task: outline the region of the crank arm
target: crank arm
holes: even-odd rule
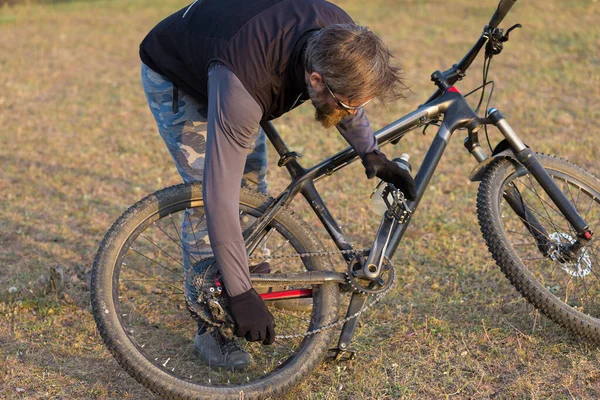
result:
[[[364,276],[373,281],[380,275],[383,258],[385,254],[393,231],[397,224],[397,220],[387,212],[381,222],[374,243],[362,270]]]
[[[353,318],[345,322],[343,326],[342,331],[339,338],[337,348],[341,352],[348,351],[356,326],[358,322],[358,318]],[[347,311],[346,318],[362,310],[366,302],[368,297],[364,295],[356,293],[352,295],[349,306]]]

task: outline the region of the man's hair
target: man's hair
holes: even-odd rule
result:
[[[405,97],[402,92],[406,87],[401,80],[400,69],[390,64],[391,53],[382,40],[366,27],[352,24],[338,24],[324,27],[308,40],[305,56],[305,70],[310,73],[317,72],[321,74],[333,92],[347,97],[351,100],[360,100],[369,99],[374,97],[383,100],[396,100]]]

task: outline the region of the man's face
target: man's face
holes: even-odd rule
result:
[[[312,103],[315,108],[315,119],[323,125],[323,127],[328,128],[334,127],[350,114],[347,110],[340,109],[324,85],[321,85],[322,89],[320,90],[309,83],[308,84],[308,92]]]
[[[352,114],[356,113],[356,109],[352,110],[348,110],[339,105],[338,101],[342,102],[348,106],[362,108],[368,101],[357,102],[357,105],[350,104],[347,98],[338,94],[332,94],[327,88],[321,75],[315,71],[311,73],[306,73],[305,77],[309,95],[312,103],[315,108],[315,119],[320,122],[326,129],[337,125],[345,118]]]

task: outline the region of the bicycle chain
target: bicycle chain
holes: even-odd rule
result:
[[[345,318],[331,323],[319,328],[303,333],[291,335],[276,335],[276,339],[288,339],[301,338],[317,334],[317,333],[340,326],[353,319],[358,317],[368,309],[375,305],[377,303],[394,287],[395,281],[395,273],[392,276],[392,281],[389,287],[378,295],[376,297],[372,302],[362,308],[357,312]]]
[[[392,281],[387,289],[377,295],[373,301],[354,314],[316,329],[302,333],[290,335],[276,335],[276,339],[288,339],[301,338],[314,335],[323,331],[340,326],[351,320],[359,317],[363,313],[377,303],[394,287],[395,281],[395,274],[392,274]],[[313,257],[353,253],[357,254],[369,251],[369,248],[358,250],[354,249],[333,251],[326,251],[297,254],[293,253],[269,256],[274,259],[284,258],[282,259],[292,258]],[[269,257],[249,257],[249,260],[263,260]]]
[[[377,295],[373,301],[355,313],[345,318],[328,324],[319,328],[302,333],[290,335],[276,335],[276,339],[288,339],[301,338],[314,335],[323,331],[340,326],[353,319],[357,318],[362,314],[381,300],[395,285],[395,274],[392,274],[392,281],[387,289]],[[249,256],[247,260],[262,261],[272,259],[285,259],[311,257],[319,257],[342,254],[356,254],[370,250],[369,248],[361,249],[360,250],[354,249],[331,251],[310,252],[297,254],[298,253],[290,253],[277,255],[261,256]],[[214,259],[214,257],[209,257],[201,259],[201,261],[210,259]]]
[[[371,250],[369,248],[359,249],[361,250],[353,249],[342,250],[332,251],[326,251],[303,253],[298,254],[296,253],[290,253],[277,255],[261,256],[249,256],[247,260],[256,260],[254,261],[269,259],[288,259],[292,258],[313,257],[326,256],[330,255],[359,253]]]

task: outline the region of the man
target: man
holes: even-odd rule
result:
[[[391,55],[381,40],[365,27],[357,26],[341,8],[322,0],[197,0],[159,23],[146,37],[140,46],[143,87],[160,132],[185,182],[202,181],[208,237],[224,281],[237,336],[270,345],[274,340],[273,318],[250,282],[247,258],[239,220],[239,185],[231,182],[254,186],[266,193],[266,142],[264,133],[258,129],[260,121],[275,119],[310,99],[316,111],[314,116],[327,128],[335,126],[362,158],[368,178],[376,176],[396,185],[411,199],[415,196],[414,181],[408,173],[386,158],[379,150],[363,108],[375,97],[385,100],[400,98],[403,87],[397,69],[389,65]],[[233,342],[200,328],[195,340],[196,349],[201,357],[213,365],[231,368],[246,367],[252,358]],[[183,223],[184,234],[196,222],[189,212]],[[190,268],[189,259],[183,267]]]

